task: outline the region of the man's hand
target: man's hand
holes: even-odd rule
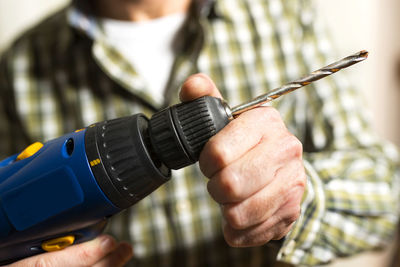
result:
[[[88,266],[101,267],[116,266],[114,267],[123,266],[132,256],[132,248],[129,244],[124,242],[118,243],[110,236],[106,235],[102,235],[93,240],[80,244],[71,246],[62,250],[54,252],[50,252],[27,258],[9,265],[11,267],[39,266],[44,267],[67,266],[75,266],[84,267]]]
[[[299,216],[301,200],[305,189],[306,177],[302,161],[302,146],[299,140],[288,131],[278,112],[273,107],[261,107],[245,112],[231,122],[210,140],[205,146],[200,156],[199,163],[202,172],[210,179],[208,183],[208,190],[210,194],[221,206],[221,210],[225,221],[223,226],[224,236],[229,245],[236,247],[241,247],[262,245],[271,240],[283,238],[290,230],[293,224]],[[197,74],[189,77],[183,85],[180,94],[181,100],[186,101],[206,95],[221,97],[220,93],[213,82],[205,74]]]

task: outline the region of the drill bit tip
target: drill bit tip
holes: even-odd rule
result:
[[[364,58],[361,60],[366,60],[364,59],[368,58],[369,52],[365,50],[363,50],[359,52],[359,57]]]
[[[359,51],[359,52],[348,57],[346,58],[352,58],[352,60],[356,62],[360,62],[368,58],[369,52],[365,50],[361,50],[363,51]]]

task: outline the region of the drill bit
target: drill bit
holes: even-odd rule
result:
[[[315,71],[299,79],[286,84],[267,93],[257,97],[249,101],[234,107],[231,110],[233,118],[237,117],[237,116],[246,111],[254,108],[264,104],[281,96],[291,92],[309,84],[332,74],[340,70],[348,67],[364,60],[368,57],[368,52],[364,50],[344,58],[340,60]]]

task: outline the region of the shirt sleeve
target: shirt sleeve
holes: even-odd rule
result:
[[[287,236],[278,256],[278,260],[303,265],[314,265],[328,262],[336,258],[383,246],[392,238],[397,225],[399,196],[399,155],[396,147],[382,140],[374,134],[367,119],[366,110],[357,91],[345,80],[345,71],[322,80],[302,91],[298,95],[298,101],[305,103],[306,108],[295,111],[304,114],[306,123],[304,138],[304,164],[308,178],[307,189],[303,199],[301,216]],[[333,51],[324,35],[324,30],[316,28],[306,16],[296,20],[302,27],[302,43],[297,52],[299,60],[303,62],[308,72],[333,62],[334,58],[328,56]]]

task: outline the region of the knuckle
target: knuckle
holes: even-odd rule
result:
[[[286,146],[286,152],[290,155],[295,158],[301,158],[302,156],[303,150],[303,146],[301,142],[293,135],[288,132],[288,135],[285,140],[287,145]]]
[[[293,135],[290,132],[286,131],[282,136],[280,139],[279,144],[278,151],[276,151],[276,155],[275,158],[279,161],[284,162],[288,160],[297,159],[301,160],[302,159],[303,147],[302,143]]]
[[[306,175],[303,167],[301,170],[301,174],[297,176],[297,178],[296,185],[303,189],[307,186],[306,185],[307,180]]]
[[[290,213],[284,218],[284,222],[286,226],[288,226],[297,221],[300,216],[301,212],[301,210],[300,205],[293,207]]]
[[[200,166],[201,164],[202,166],[205,161],[210,162],[219,169],[222,168],[227,165],[227,157],[229,156],[229,152],[226,147],[221,144],[217,139],[213,138],[211,138],[207,143],[205,149],[206,150],[204,154],[200,159]]]
[[[230,227],[226,225],[223,229],[223,232],[224,238],[228,245],[232,247],[239,247],[243,246],[241,238],[236,234],[235,234]]]
[[[266,109],[265,107],[264,117],[262,117],[270,122],[280,122],[282,121],[281,116],[277,109],[276,109],[272,107],[267,107]]]
[[[234,247],[240,247],[240,243],[238,239],[237,238],[230,235],[226,235],[226,233],[224,236],[225,240],[229,246]]]
[[[297,189],[295,190],[299,190],[303,191],[305,189],[307,180],[304,168],[301,161],[299,164],[298,170],[296,175],[292,181],[291,187]]]
[[[303,149],[303,145],[300,140],[295,137],[292,135],[293,136],[292,145],[292,151],[293,151],[296,158],[300,158],[302,157]]]
[[[36,261],[31,265],[34,267],[48,267],[53,266],[53,264],[52,260],[48,257],[38,257]]]
[[[274,233],[267,229],[265,229],[262,231],[254,231],[246,232],[238,231],[228,227],[225,227],[223,233],[224,231],[224,236],[225,240],[229,246],[234,247],[245,247],[260,246],[265,244],[274,238]]]
[[[248,244],[250,246],[258,246],[263,245],[267,243],[273,239],[274,235],[272,230],[270,229],[265,229],[265,228],[261,230],[263,231],[253,233],[251,239],[249,239]]]
[[[234,247],[240,247],[242,246],[241,243],[238,238],[230,236],[224,235],[225,240],[229,246]]]
[[[273,238],[270,238],[274,240],[279,240],[283,238],[287,235],[290,230],[290,227],[286,227],[286,229],[275,234]]]
[[[221,171],[219,182],[220,180],[220,186],[222,191],[225,196],[232,201],[236,201],[240,199],[241,193],[241,189],[239,179],[237,174],[229,168],[226,168]]]
[[[85,259],[92,256],[90,252],[86,249],[82,248],[84,249],[79,250],[79,253],[78,251],[77,256],[80,257],[78,258],[83,260]]]
[[[245,228],[246,226],[245,221],[242,215],[242,213],[239,206],[236,206],[226,205],[223,210],[223,215],[229,225],[234,229],[240,230]]]
[[[99,257],[100,254],[99,250],[91,250],[86,248],[82,248],[77,252],[77,256],[78,262],[79,262],[86,266],[89,260],[95,257]]]
[[[259,128],[261,129],[268,130],[271,128],[271,124],[278,126],[284,125],[280,114],[275,108],[271,107],[259,107],[261,108],[254,109],[249,111],[246,115],[247,116],[251,116],[250,120],[255,121],[259,124]],[[248,117],[247,120],[249,120]]]

